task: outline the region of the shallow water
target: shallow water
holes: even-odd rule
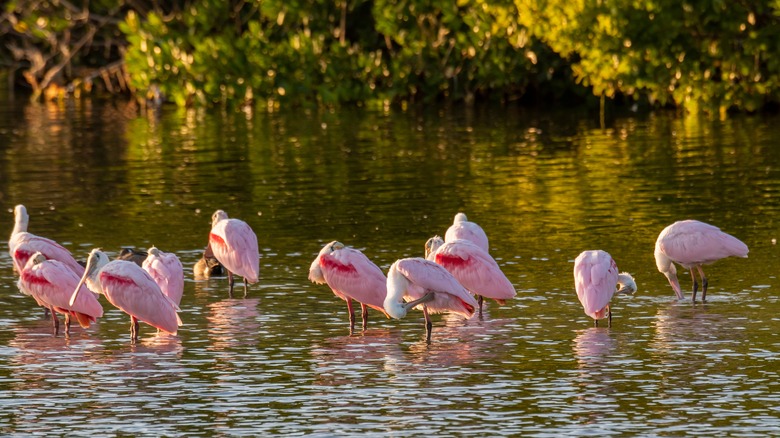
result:
[[[473,434],[540,436],[581,435],[763,435],[780,433],[778,298],[780,176],[779,117],[736,117],[725,122],[663,114],[615,117],[601,130],[592,114],[537,112],[505,108],[416,112],[338,111],[279,113],[181,111],[167,108],[159,115],[140,115],[127,105],[86,102],[37,105],[0,103],[0,206],[5,218],[0,233],[11,234],[14,204],[24,203],[30,213],[30,231],[59,241],[81,259],[95,246],[115,254],[122,246],[157,247],[180,256],[187,276],[179,336],[159,335],[143,324],[138,344],[129,343],[129,318],[103,300],[106,315],[90,329],[74,328],[69,338],[53,335],[41,309],[17,290],[5,241],[0,244],[0,430],[4,434],[257,435],[261,433],[333,436],[373,434],[399,436]],[[483,225],[491,239],[491,250],[519,295],[501,308],[489,302],[481,319],[434,315],[433,342],[426,345],[421,312],[411,312],[404,320],[388,320],[371,310],[368,331],[349,336],[345,305],[327,289],[307,281],[308,266],[323,244],[335,239],[360,249],[385,270],[398,258],[421,255],[426,238],[444,232],[458,210]],[[710,222],[745,241],[751,249],[749,259],[725,259],[706,269],[710,280],[707,304],[679,302],[653,260],[654,239],[667,224],[688,217]],[[250,223],[260,237],[261,280],[245,298],[228,298],[226,280],[193,281],[191,269],[206,242],[211,213],[219,208]],[[581,250],[599,248],[611,253],[620,267],[636,276],[639,293],[613,299],[613,327],[593,327],[573,293],[572,262]],[[690,276],[680,272],[681,286],[690,294]]]

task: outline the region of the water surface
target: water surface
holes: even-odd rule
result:
[[[186,436],[279,434],[404,436],[470,434],[542,436],[579,435],[763,435],[780,433],[778,297],[780,182],[780,135],[777,116],[736,117],[725,121],[662,114],[617,116],[602,129],[588,112],[559,113],[500,108],[383,112],[355,110],[272,113],[164,109],[160,114],[140,114],[127,104],[85,101],[34,105],[9,101],[0,105],[0,233],[11,233],[15,203],[28,206],[31,232],[57,240],[82,259],[95,246],[114,254],[123,246],[155,246],[180,256],[187,276],[179,336],[159,335],[143,324],[139,343],[129,343],[129,318],[103,301],[107,314],[89,330],[74,328],[70,337],[54,336],[40,308],[17,290],[5,241],[0,244],[0,430],[5,435],[80,433]],[[426,238],[444,232],[458,210],[483,225],[491,240],[491,251],[519,293],[516,299],[501,307],[489,302],[482,317],[434,316],[433,343],[426,344],[420,311],[397,322],[371,310],[368,331],[349,336],[346,306],[327,289],[307,281],[308,266],[323,244],[335,239],[362,250],[385,271],[397,258],[421,255]],[[708,268],[708,303],[679,302],[653,260],[654,239],[667,224],[687,217],[707,221],[742,239],[751,249],[749,258],[724,260]],[[226,280],[193,281],[191,270],[206,243],[211,213],[218,208],[247,221],[260,237],[261,281],[244,297],[228,298]],[[573,293],[572,262],[582,250],[599,248],[611,253],[621,269],[634,274],[640,290],[634,297],[615,297],[613,327],[593,327]],[[681,287],[690,293],[690,277],[681,271]]]

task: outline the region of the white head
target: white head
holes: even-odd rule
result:
[[[88,257],[84,273],[70,299],[69,304],[72,306],[75,302],[82,285],[86,282],[89,289],[97,293],[104,293],[97,280],[98,274],[103,267],[108,264],[110,260],[107,255],[95,247],[90,253]]]
[[[212,218],[212,227],[213,227],[220,221],[225,219],[229,219],[227,213],[222,210],[217,210],[213,213]]]
[[[332,241],[324,246],[311,264],[308,277],[310,281],[319,284],[324,284],[326,281],[320,265],[321,256],[344,248],[345,246],[341,243],[337,241]]]
[[[47,260],[45,256],[40,252],[35,252],[28,260],[23,270],[24,271],[30,269],[34,266],[42,263]]]
[[[384,301],[383,306],[387,314],[391,317],[396,319],[400,319],[406,316],[408,310],[413,308],[419,304],[423,304],[434,299],[434,294],[431,292],[427,293],[422,297],[416,300],[406,303],[403,299],[411,283],[398,269],[398,260],[390,268],[387,277],[387,295]]]
[[[438,249],[444,244],[444,240],[438,235],[427,240],[425,246],[425,259],[433,261],[433,256]]]
[[[148,256],[160,257],[162,253],[161,251],[154,246],[153,246],[149,248],[147,252]]]
[[[656,263],[658,270],[666,276],[678,299],[680,300],[684,298],[676,273],[676,267],[670,258],[661,250],[659,242],[657,240],[654,254]]]
[[[453,224],[454,223],[455,224],[468,221],[467,220],[467,216],[464,213],[460,212],[455,215]]]
[[[617,292],[617,294],[622,294],[633,295],[638,289],[634,279],[628,272],[623,272],[618,275],[618,284],[620,287]]]

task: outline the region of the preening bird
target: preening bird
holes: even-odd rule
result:
[[[607,252],[600,250],[584,251],[575,259],[574,268],[574,278],[576,292],[586,314],[594,319],[594,324],[598,327],[598,320],[608,318],[608,326],[611,327],[612,313],[609,305],[612,298],[615,294],[625,294],[632,295],[636,292],[637,288],[634,278],[629,274],[625,272],[619,274],[616,263]],[[616,289],[617,284],[620,288]]]
[[[18,284],[19,289],[24,293],[32,296],[39,304],[51,310],[54,335],[58,335],[59,327],[59,321],[56,314],[61,312],[65,317],[65,333],[69,335],[71,318],[75,318],[81,327],[87,328],[94,322],[103,315],[103,309],[95,295],[84,290],[71,305],[69,299],[80,279],[72,270],[63,263],[57,260],[47,260],[40,252],[36,252],[29,259],[21,272]]]
[[[350,334],[354,331],[355,318],[352,303],[353,299],[361,304],[362,328],[366,331],[368,318],[368,306],[385,314],[383,305],[387,294],[387,279],[379,267],[372,262],[359,250],[346,247],[338,241],[333,241],[324,246],[311,264],[308,277],[310,281],[319,284],[328,284],[336,296],[346,301],[349,315],[350,327]]]
[[[48,260],[57,260],[63,263],[77,275],[81,276],[85,269],[77,262],[69,251],[54,241],[50,239],[32,234],[27,231],[29,223],[29,216],[24,205],[19,204],[14,208],[15,224],[8,243],[9,249],[9,254],[12,258],[15,270],[20,274],[29,259],[34,253],[39,252]]]
[[[443,266],[469,291],[476,296],[480,313],[482,309],[483,297],[493,299],[499,304],[504,305],[506,300],[515,297],[516,293],[515,288],[504,274],[497,263],[490,254],[470,241],[462,239],[453,240],[445,243],[439,236],[434,236],[427,241],[425,246],[426,258]]]
[[[109,261],[108,255],[94,248],[88,257],[85,271],[69,301],[71,305],[77,300],[85,282],[91,291],[104,294],[108,301],[131,317],[131,341],[137,341],[140,320],[167,333],[175,334],[182,323],[177,313],[178,307],[161,291],[159,287],[147,272],[133,262],[122,260]]]
[[[746,244],[735,237],[723,232],[715,226],[695,220],[682,220],[674,223],[666,227],[659,235],[657,239],[654,254],[658,270],[666,276],[678,299],[684,299],[677,277],[674,262],[690,271],[693,283],[693,291],[692,300],[695,301],[698,288],[698,284],[693,269],[696,268],[702,280],[702,301],[706,300],[708,281],[701,266],[713,263],[729,256],[747,258],[749,250]]]
[[[467,290],[442,266],[434,262],[420,258],[406,258],[398,260],[392,264],[387,276],[387,296],[384,302],[384,308],[388,315],[397,319],[405,317],[408,310],[420,305],[424,315],[426,327],[426,338],[429,343],[431,339],[432,324],[429,313],[452,312],[467,318],[472,317],[477,307],[477,302]]]
[[[215,257],[227,271],[229,286],[229,293],[232,298],[234,281],[233,274],[241,275],[244,279],[244,297],[248,290],[248,285],[259,281],[259,254],[257,237],[249,225],[242,220],[231,218],[222,210],[217,210],[212,216],[212,227],[209,237],[209,244]]]
[[[173,253],[168,253],[161,251],[154,246],[148,249],[148,255],[142,263],[143,270],[147,272],[157,284],[165,295],[177,306],[180,304],[183,295],[184,285],[184,278],[183,267],[177,256]]]

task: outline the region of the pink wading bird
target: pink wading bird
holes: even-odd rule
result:
[[[163,294],[159,287],[146,271],[133,262],[122,260],[109,261],[108,255],[94,248],[88,257],[84,275],[79,282],[69,301],[70,305],[74,303],[82,290],[81,286],[86,282],[89,289],[95,292],[102,293],[111,304],[131,316],[131,341],[137,341],[139,327],[138,320],[142,321],[167,333],[175,335],[178,328],[182,323],[177,314],[178,308],[168,297]]]
[[[489,245],[487,236],[483,229],[476,223],[468,221],[466,215],[463,213],[457,213],[452,224],[445,233],[444,242],[451,242],[460,239],[470,241],[488,253],[489,253]]]
[[[426,259],[433,261],[441,265],[455,277],[467,290],[476,295],[480,314],[482,311],[483,297],[493,299],[500,305],[505,304],[506,300],[515,297],[516,292],[512,284],[503,273],[495,260],[483,249],[469,241],[460,239],[445,243],[439,236],[434,236],[427,241],[425,247]]]
[[[685,220],[676,222],[668,226],[659,234],[655,248],[655,259],[658,270],[666,276],[676,295],[678,300],[684,299],[676,274],[676,268],[673,263],[677,263],[690,271],[693,283],[693,290],[692,301],[695,301],[698,285],[693,270],[694,266],[698,271],[702,280],[702,303],[706,300],[708,281],[703,271],[702,266],[730,256],[747,258],[749,250],[743,242],[714,226],[695,220]]]
[[[215,257],[227,271],[230,297],[233,297],[233,273],[244,277],[244,296],[246,297],[249,283],[256,283],[259,279],[259,254],[257,238],[255,234],[247,223],[238,219],[231,219],[223,210],[217,210],[212,216],[212,227],[209,237],[209,244]]]
[[[183,267],[180,261],[176,255],[172,253],[165,253],[154,247],[149,248],[147,257],[142,263],[143,270],[147,272],[157,284],[165,295],[177,306],[180,304],[183,293],[184,285],[184,278]]]
[[[69,335],[71,317],[75,317],[81,327],[87,328],[94,322],[103,315],[103,309],[95,295],[84,290],[73,304],[68,304],[71,293],[79,282],[79,277],[63,263],[57,260],[47,260],[40,252],[36,252],[29,259],[22,271],[18,283],[19,288],[22,292],[32,296],[39,304],[51,310],[54,335],[58,335],[59,321],[55,313],[61,313],[65,315],[65,334]]]
[[[637,289],[634,279],[629,273],[619,273],[616,263],[607,252],[601,250],[583,251],[576,259],[574,266],[574,278],[576,292],[586,314],[594,319],[594,325],[598,326],[598,319],[608,318],[608,326],[611,327],[612,314],[609,304],[614,294],[624,294],[633,295]],[[621,285],[620,289],[616,291],[616,284]]]
[[[472,317],[478,303],[461,284],[443,267],[431,261],[420,258],[404,258],[396,261],[390,268],[387,278],[387,296],[384,302],[384,308],[388,315],[397,319],[405,317],[409,309],[421,304],[426,326],[426,339],[430,344],[431,338],[432,324],[429,313],[451,312],[461,315],[466,318]],[[410,301],[404,302],[404,298]]]
[[[77,275],[80,276],[84,273],[84,268],[78,264],[69,251],[57,243],[49,239],[32,234],[26,231],[30,220],[25,207],[21,204],[16,206],[14,210],[15,220],[15,224],[8,243],[9,249],[9,255],[12,257],[15,270],[20,273],[25,266],[29,258],[36,252],[41,252],[44,257],[48,260],[57,260],[63,263]]]
[[[308,277],[310,281],[319,284],[328,284],[336,296],[346,301],[348,309],[350,325],[350,334],[354,332],[355,317],[352,304],[353,299],[360,303],[362,312],[362,328],[364,332],[367,328],[368,314],[368,306],[387,315],[383,307],[386,296],[387,280],[381,269],[369,260],[361,251],[346,247],[338,241],[334,241],[324,246],[311,264]]]

